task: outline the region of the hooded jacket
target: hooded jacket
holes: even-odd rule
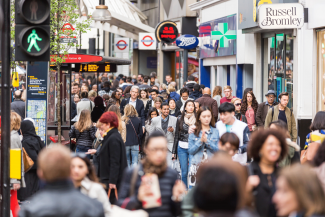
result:
[[[194,85],[197,84],[195,81],[191,81],[187,82],[185,87],[189,90],[189,94],[191,95],[193,91]]]
[[[180,98],[180,95],[176,92],[170,92],[169,99],[174,99],[176,103]]]
[[[189,97],[193,99],[194,100],[198,99],[198,98],[202,97],[202,93],[199,91],[193,91],[190,95]]]

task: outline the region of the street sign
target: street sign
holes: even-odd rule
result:
[[[129,52],[129,38],[115,38],[115,47],[114,51],[117,53],[120,53]]]
[[[175,23],[171,21],[163,21],[156,26],[155,32],[155,36],[158,42],[163,42],[167,44],[169,44],[174,42],[178,36],[178,31],[176,23]]]
[[[81,72],[115,72],[117,71],[117,67],[116,64],[110,64],[104,63],[106,64],[75,64],[75,68]]]
[[[184,49],[185,49],[189,50],[197,47],[199,42],[198,38],[196,36],[192,35],[183,35],[179,37],[176,40],[176,45],[181,48]]]
[[[139,33],[139,50],[156,50],[157,41],[154,33]]]
[[[16,9],[15,18],[16,25],[15,26],[15,40],[16,44],[15,51],[15,61],[49,61],[50,59],[50,17],[50,0],[17,0],[15,4]]]

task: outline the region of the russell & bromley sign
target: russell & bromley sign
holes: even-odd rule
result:
[[[258,21],[260,28],[265,29],[289,29],[300,28],[303,26],[304,22],[304,8],[302,4],[296,3],[292,3],[294,4],[264,4],[259,7],[259,12]]]

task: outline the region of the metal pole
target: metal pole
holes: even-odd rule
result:
[[[4,15],[4,23],[2,27],[1,53],[2,58],[1,83],[1,143],[1,184],[0,182],[1,190],[1,216],[5,217],[10,216],[10,179],[9,175],[10,149],[10,109],[11,111],[10,102],[11,102],[10,95],[10,63],[11,59],[10,48],[11,41],[10,37],[10,0],[2,0],[2,7]]]
[[[100,52],[99,51],[99,40],[100,34],[99,33],[99,29],[97,29],[97,54],[98,56]]]

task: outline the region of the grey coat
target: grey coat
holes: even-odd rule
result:
[[[167,131],[166,137],[168,142],[168,149],[171,153],[172,151],[174,142],[175,132],[176,132],[177,118],[170,115],[169,116],[168,123],[168,127],[173,127],[174,131],[172,132]],[[161,124],[161,116],[159,116],[152,119],[151,127],[151,130],[156,130],[154,129],[160,130],[163,132]]]

